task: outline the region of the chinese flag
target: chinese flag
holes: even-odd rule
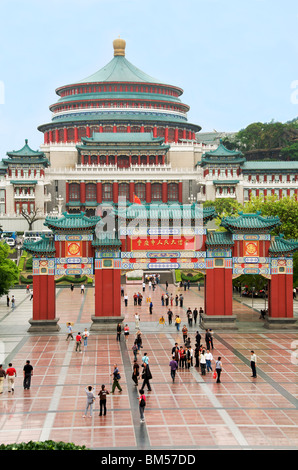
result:
[[[134,193],[134,203],[139,204],[141,205],[141,201],[139,197],[137,197]]]

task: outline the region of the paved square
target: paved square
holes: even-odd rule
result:
[[[82,353],[75,352],[75,341],[67,341],[66,321],[74,321],[74,330],[82,332],[85,327],[90,328],[94,307],[94,288],[86,289],[83,295],[77,287],[72,293],[69,288],[57,288],[56,301],[57,315],[61,329],[59,333],[39,335],[27,332],[32,314],[32,303],[24,290],[15,290],[16,308],[12,310],[6,306],[6,298],[0,298],[0,319],[2,355],[1,360],[5,368],[12,362],[17,371],[14,394],[8,393],[6,380],[0,400],[0,443],[8,443],[50,439],[69,442],[95,449],[191,449],[296,449],[298,445],[297,382],[297,358],[295,354],[298,338],[297,330],[277,332],[265,329],[257,311],[246,305],[236,296],[234,300],[234,311],[237,315],[238,331],[214,331],[214,348],[212,352],[214,359],[221,355],[223,366],[222,383],[217,384],[211,371],[203,377],[196,366],[178,371],[174,384],[171,379],[169,364],[173,343],[183,344],[182,333],[167,322],[167,307],[161,305],[161,296],[166,286],[160,285],[152,293],[147,286],[142,306],[133,306],[133,293],[141,290],[141,286],[124,286],[129,298],[128,306],[121,309],[130,328],[130,334],[126,343],[123,334],[119,343],[115,334],[99,334],[91,332],[86,350],[82,345]],[[147,352],[153,377],[151,381],[152,391],[146,393],[145,423],[140,423],[137,388],[132,381],[133,344],[136,331],[134,318],[136,310],[140,316],[140,328],[143,340],[143,348],[138,356],[140,365],[142,352]],[[92,417],[83,418],[86,400],[85,389],[88,384],[95,386],[96,396],[102,383],[111,391],[113,364],[118,363],[121,375],[122,393],[117,390],[107,398],[107,416],[99,416],[99,404],[97,398]],[[173,313],[181,316],[182,324],[187,324],[186,309],[203,306],[204,291],[193,287],[184,292],[184,308],[172,306]],[[23,366],[28,358],[35,369],[30,390],[23,390]],[[251,378],[250,349],[256,351],[258,379]],[[200,331],[204,345],[204,333],[196,324],[188,329],[193,349],[196,331]],[[147,297],[151,297],[154,307],[150,316]],[[175,298],[178,288],[170,284],[169,289]],[[167,325],[160,325],[158,321],[163,314]],[[295,316],[297,308],[294,301]]]

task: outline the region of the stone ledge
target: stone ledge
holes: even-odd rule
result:
[[[215,329],[213,328],[220,329],[230,329],[237,330],[238,328],[236,325],[237,316],[235,315],[224,316],[222,315],[215,315],[209,316],[205,314],[202,314],[201,328],[206,329],[210,329],[208,328]]]
[[[264,324],[264,328],[271,329],[294,329],[298,328],[297,319],[293,318],[275,318],[266,316]]]
[[[100,316],[102,317],[95,316],[91,316],[92,324],[90,328],[90,331],[104,332],[112,332],[116,334],[116,328],[118,323],[122,324],[123,320],[124,320],[124,316]]]
[[[56,332],[60,330],[60,326],[58,325],[59,319],[60,318],[56,318],[51,320],[33,320],[32,317],[29,321],[30,325],[31,325],[27,331],[30,332]]]

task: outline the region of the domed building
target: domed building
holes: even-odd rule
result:
[[[87,78],[56,88],[58,100],[50,106],[52,117],[50,121],[39,126],[38,130],[44,134],[43,142],[37,152],[26,145],[22,149],[7,153],[8,158],[3,158],[0,164],[0,216],[2,226],[8,229],[24,230],[23,211],[32,212],[38,210],[41,216],[34,228],[42,226],[46,214],[64,211],[75,214],[84,211],[88,215],[94,215],[97,205],[107,203],[118,204],[120,197],[125,197],[128,204],[139,200],[142,204],[161,203],[187,204],[191,201],[203,201],[221,198],[236,198],[241,204],[255,196],[275,195],[279,198],[298,195],[298,162],[276,161],[247,161],[241,153],[226,149],[220,139],[224,133],[200,133],[201,127],[188,121],[189,106],[182,101],[183,90],[177,86],[168,84],[145,73],[128,61],[125,54],[126,42],[120,37],[113,42],[114,56],[109,63]]]

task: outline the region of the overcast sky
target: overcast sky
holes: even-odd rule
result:
[[[49,105],[57,100],[55,88],[84,78],[106,65],[113,57],[112,41],[119,36],[126,40],[126,58],[145,73],[183,89],[182,101],[190,106],[188,120],[201,126],[203,131],[236,131],[255,121],[268,122],[272,120],[284,122],[298,116],[298,2],[294,0],[151,0],[146,2],[138,0],[0,0],[0,158],[4,157],[7,151],[22,148],[26,137],[34,150],[43,142],[43,136],[36,127],[51,120]]]

